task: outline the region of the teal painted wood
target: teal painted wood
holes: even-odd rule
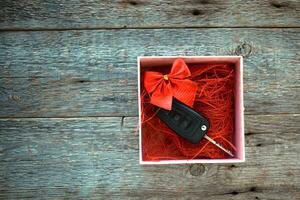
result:
[[[246,163],[236,164],[219,165],[213,164],[197,165],[139,166],[138,161],[138,137],[135,133],[138,118],[130,117],[123,119],[121,117],[59,118],[0,119],[0,199],[7,199],[103,199],[193,199],[204,198],[209,200],[228,199],[284,199],[295,200],[300,198],[300,171],[299,114],[289,114],[285,115],[246,115],[246,151],[247,159]]]
[[[281,1],[273,0],[252,1],[248,0],[210,1],[205,0],[161,1],[120,0],[107,3],[93,0],[57,1],[11,1],[5,0],[1,2],[0,15],[0,199],[195,199],[204,198],[210,200],[239,199],[300,199],[300,145],[299,141],[300,107],[300,60],[299,53],[300,33],[299,24],[300,2],[296,0]],[[243,55],[245,60],[244,81],[246,114],[245,118],[246,146],[246,163],[227,165],[214,165],[138,166],[138,138],[136,134],[137,118],[127,116],[137,116],[137,82],[136,57],[141,55]],[[54,31],[58,29],[66,31]]]
[[[0,16],[0,29],[67,29],[108,28],[128,28],[132,27],[149,28],[174,27],[277,27],[299,27],[300,23],[300,2],[296,0],[281,1],[275,0],[262,0],[258,1],[244,0],[226,0],[221,1],[209,0],[167,0],[163,1],[155,0],[151,1],[139,0],[123,0],[104,2],[106,1],[88,0],[79,0],[67,1],[57,0],[53,1],[49,0],[43,1],[36,0],[26,1],[19,0],[15,1],[7,0],[1,1]]]
[[[300,29],[164,29],[138,30],[112,30],[78,31],[26,32],[1,32],[0,43],[0,108],[0,117],[73,117],[96,116],[137,116],[137,70],[136,62],[137,56],[146,55],[244,55],[244,81],[246,114],[266,114],[299,113],[300,104],[299,95],[300,59],[299,55]]]

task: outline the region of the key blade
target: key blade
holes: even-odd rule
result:
[[[226,149],[214,140],[208,136],[206,135],[203,137],[205,138],[210,142],[217,146],[217,147],[221,149],[225,152],[232,157],[234,157],[234,156],[231,151],[230,151]]]

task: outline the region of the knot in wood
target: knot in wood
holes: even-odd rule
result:
[[[189,171],[192,176],[199,176],[203,174],[204,174],[205,170],[205,166],[201,164],[192,164],[191,166],[190,164]]]
[[[241,56],[246,57],[250,55],[252,51],[252,46],[249,44],[244,42],[244,43],[238,45],[235,50],[235,54]]]

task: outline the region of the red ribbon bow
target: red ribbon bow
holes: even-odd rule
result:
[[[145,72],[144,77],[144,86],[146,90],[150,95],[151,99],[150,98],[150,103],[162,108],[169,110],[171,110],[172,106],[172,101],[173,97],[184,103],[192,108],[195,98],[196,94],[198,88],[196,83],[192,81],[187,79],[191,74],[186,64],[183,59],[176,59],[173,64],[171,71],[169,74],[164,75],[158,72]]]

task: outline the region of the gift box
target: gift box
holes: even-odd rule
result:
[[[233,163],[245,161],[244,126],[243,87],[243,58],[239,56],[143,56],[137,59],[138,70],[139,114],[139,158],[140,164],[169,164],[192,163]],[[179,59],[183,60],[190,72],[186,79],[193,82],[197,85],[197,91],[194,96],[193,103],[189,106],[197,112],[202,114],[210,121],[211,127],[207,135],[232,152],[233,156],[229,156],[213,144],[204,138],[198,144],[192,144],[181,137],[168,127],[157,117],[157,113],[154,108],[158,106],[152,104],[154,95],[145,89],[145,72],[154,72],[161,75],[164,81],[169,81],[167,74],[174,70],[174,62]]]

